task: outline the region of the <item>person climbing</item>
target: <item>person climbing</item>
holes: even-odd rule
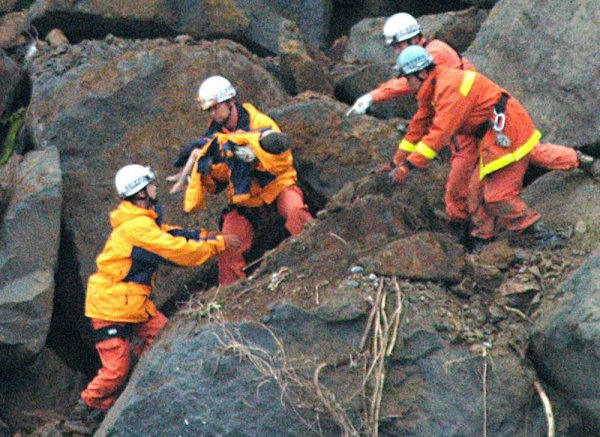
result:
[[[281,132],[276,122],[249,103],[240,104],[235,100],[236,92],[230,82],[221,76],[212,76],[205,80],[199,88],[197,100],[203,110],[210,111],[211,124],[202,137],[207,139],[202,147],[188,145],[180,154],[173,164],[182,166],[185,161],[192,173],[184,197],[184,211],[191,212],[205,207],[205,193],[215,194],[228,186],[228,205],[221,215],[221,228],[223,232],[235,235],[241,240],[241,247],[237,250],[228,252],[218,259],[219,285],[227,285],[245,277],[246,260],[243,255],[248,255],[258,242],[254,240],[258,231],[274,232],[263,228],[273,224],[273,218],[284,221],[283,226],[288,234],[294,236],[300,233],[305,223],[313,219],[304,200],[304,195],[297,183],[297,173],[293,165],[293,156],[289,137]]]
[[[115,176],[115,184],[118,195],[122,200],[116,209],[110,213],[112,231],[101,254],[96,258],[97,270],[88,280],[85,304],[85,314],[91,321],[96,348],[102,365],[97,374],[82,392],[80,399],[64,424],[67,431],[90,435],[99,426],[104,414],[113,404],[123,388],[130,371],[130,353],[137,357],[153,343],[156,336],[168,320],[156,307],[150,298],[156,270],[161,262],[191,267],[200,265],[214,256],[239,248],[240,241],[235,236],[202,230],[188,230],[163,223],[160,205],[157,200],[156,175],[149,167],[133,164],[122,167]],[[131,346],[135,337],[142,342],[136,347]]]
[[[404,182],[413,169],[425,167],[450,140],[453,135],[458,134],[470,137],[477,147],[471,151],[478,162],[468,180],[468,208],[472,226],[470,232],[477,250],[496,236],[495,221],[509,230],[533,236],[539,248],[554,248],[562,244],[561,238],[544,224],[540,215],[529,207],[520,197],[524,176],[530,161],[531,153],[538,146],[541,135],[520,103],[505,90],[481,73],[438,65],[426,49],[417,44],[403,49],[398,58],[396,68],[407,81],[418,102],[418,110],[409,123],[408,131],[402,141],[414,145],[412,152],[392,170],[393,180],[399,183]],[[592,169],[598,167],[595,159],[585,165]],[[572,166],[579,167],[581,161],[577,160]]]
[[[242,104],[236,101],[237,92],[229,80],[219,75],[214,75],[203,81],[198,90],[196,100],[203,111],[209,111],[211,122],[207,130],[202,137],[189,143],[180,153],[173,163],[174,167],[184,167],[179,173],[168,176],[166,180],[170,182],[175,182],[170,191],[173,194],[184,190],[193,165],[197,161],[199,150],[214,138],[215,132],[224,132],[247,131],[268,128],[278,132],[281,130],[271,118],[259,111],[251,104],[246,102]]]
[[[468,59],[463,57],[444,41],[437,39],[428,40],[423,34],[421,26],[412,15],[405,13],[397,13],[387,19],[383,28],[383,34],[386,45],[392,47],[397,57],[402,50],[411,45],[418,45],[426,49],[433,59],[435,64],[459,69],[476,71],[475,67]],[[473,136],[457,134],[450,138],[449,145],[451,152],[450,170],[447,177],[444,200],[448,219],[453,222],[465,222],[469,220],[467,197],[468,180],[477,162],[477,154],[473,152],[477,147],[476,140]],[[551,170],[569,170],[579,167],[595,177],[600,176],[600,171],[592,168],[593,158],[572,148],[550,143],[539,143],[530,153],[529,160],[531,165]],[[346,115],[364,115],[372,104],[389,100],[410,94],[412,91],[405,76],[393,78],[357,99],[353,106],[347,111]],[[390,171],[402,162],[416,146],[405,138],[399,142],[397,150],[391,162],[381,164],[375,171]]]

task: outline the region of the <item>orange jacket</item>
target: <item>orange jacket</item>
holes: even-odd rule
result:
[[[280,154],[271,154],[263,150],[259,142],[260,134],[259,130],[267,128],[280,132],[279,127],[271,118],[260,112],[252,105],[244,102],[243,106],[249,116],[248,129],[258,132],[245,132],[241,130],[234,132],[226,132],[222,129],[213,133],[220,146],[229,141],[239,144],[247,144],[253,149],[258,161],[255,170],[265,175],[267,179],[273,179],[266,184],[260,184],[257,178],[253,178],[249,196],[235,196],[233,186],[230,180],[231,172],[225,163],[211,164],[210,169],[210,174],[200,174],[197,163],[194,167],[186,192],[184,200],[184,208],[185,212],[191,212],[205,207],[205,193],[214,193],[220,183],[228,183],[228,199],[229,203],[247,207],[257,207],[265,203],[269,204],[273,202],[283,189],[296,183],[297,173],[293,166],[293,159],[292,152],[288,150]],[[198,162],[207,154],[210,145],[206,145],[199,154]]]
[[[455,134],[473,135],[484,122],[494,119],[493,110],[495,104],[499,102],[502,93],[508,94],[505,90],[482,74],[473,71],[453,69],[443,66],[435,66],[423,83],[417,95],[419,108],[409,125],[409,130],[403,141],[414,144],[414,150],[406,159],[416,166],[422,167],[435,158],[443,146],[449,143],[451,137]],[[529,153],[542,136],[536,129],[528,114],[516,99],[509,97],[505,112],[506,122],[503,132],[511,141],[509,147],[502,147],[496,143],[496,133],[490,128],[479,143],[480,167],[480,178],[521,159]]]
[[[160,262],[168,262],[183,266],[198,266],[217,254],[225,250],[225,243],[222,236],[198,241],[184,237],[184,232],[175,231],[174,227],[161,223],[159,215],[155,210],[141,208],[128,201],[123,201],[110,215],[111,224],[113,229],[102,252],[97,258],[97,271],[88,279],[85,307],[85,315],[90,318],[116,322],[135,323],[143,322],[156,314],[156,308],[150,298],[154,274]]]
[[[424,47],[432,56],[436,65],[443,65],[454,68],[469,70],[476,70],[473,64],[465,58],[463,58],[449,45],[443,41],[435,39],[425,43]],[[374,102],[380,102],[389,100],[412,93],[404,76],[400,78],[394,78],[380,85],[375,90],[371,90],[370,94]]]

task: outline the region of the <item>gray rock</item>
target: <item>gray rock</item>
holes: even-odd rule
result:
[[[0,118],[4,115],[6,110],[10,108],[20,81],[24,78],[25,73],[23,69],[0,49]]]
[[[397,276],[403,278],[457,282],[463,278],[463,271],[465,267],[465,262],[463,246],[458,243],[453,237],[448,234],[432,232],[420,232],[392,242],[381,249],[369,253],[366,257],[358,260],[370,270],[389,276]]]
[[[301,408],[318,405],[312,381],[315,369],[319,363],[339,363],[321,369],[319,381],[323,390],[332,394],[354,426],[359,428],[361,401],[349,396],[359,390],[361,362],[354,363],[345,357],[360,343],[364,328],[364,319],[347,322],[326,323],[294,307],[279,306],[264,327],[251,324],[198,326],[193,318],[179,317],[174,319],[155,345],[140,361],[127,388],[108,414],[96,435],[233,435],[338,435],[340,430],[326,413],[320,414],[319,431],[305,427],[316,419],[313,408]],[[402,326],[400,346],[386,364],[386,378],[380,420],[380,432],[389,435],[443,435],[448,436],[475,435],[481,432],[483,409],[481,376],[485,359],[471,353],[464,347],[452,347],[440,334]],[[531,376],[514,353],[498,348],[488,363],[487,383],[488,432],[500,436],[513,436],[526,427],[534,434],[544,429],[540,408],[528,408],[534,389],[529,383]],[[290,378],[294,374],[297,381],[310,382],[301,391]]]
[[[28,14],[28,22],[38,30],[42,36],[54,28],[61,28],[70,41],[76,42],[85,39],[100,39],[110,34],[123,37],[151,38],[162,37],[172,37],[178,34],[188,34],[197,39],[227,38],[238,42],[262,54],[280,54],[280,39],[285,36],[293,19],[304,30],[312,43],[323,47],[328,30],[327,20],[331,12],[331,4],[325,0],[311,2],[310,9],[304,4],[293,9],[288,6],[284,15],[282,2],[266,0],[247,0],[243,2],[232,0],[221,1],[175,2],[164,0],[150,0],[142,2],[134,0],[124,0],[117,6],[111,1],[82,2],[70,0],[46,0],[34,3]],[[313,21],[317,17],[321,17],[320,21]]]
[[[378,17],[376,18],[367,18],[362,20],[352,27],[350,31],[349,42],[344,55],[344,61],[349,62],[357,61],[362,62],[370,62],[393,66],[395,59],[394,52],[391,47],[385,47],[382,32],[387,17]]]
[[[596,251],[577,272],[561,285],[561,290],[565,296],[545,311],[536,323],[530,343],[530,355],[539,374],[554,387],[563,392],[570,401],[580,409],[586,417],[600,427],[600,363],[598,359],[598,352],[600,345],[600,252]]]
[[[471,44],[475,38],[481,26],[487,17],[488,13],[486,10],[474,8],[465,9],[465,10],[440,14],[426,15],[418,17],[418,20],[421,25],[426,36],[430,39],[440,39],[451,45],[454,49],[460,53],[464,52]]]
[[[0,230],[1,239],[0,254],[0,346],[4,352],[0,355],[0,369],[4,370],[25,365],[39,353],[44,344],[49,330],[53,307],[54,287],[54,275],[57,264],[60,229],[60,217],[62,197],[62,183],[57,148],[49,147],[45,150],[33,152],[27,155],[17,168],[11,194],[7,208],[3,215]]]
[[[0,0],[0,14],[3,14],[9,12],[14,11],[16,6],[18,2],[18,0]]]
[[[291,137],[293,142],[295,165],[303,182],[312,191],[319,193],[328,199],[340,190],[348,182],[353,181],[365,174],[378,163],[392,158],[394,151],[394,145],[397,141],[397,132],[393,126],[369,117],[358,117],[348,118],[344,117],[346,106],[330,98],[324,96],[307,94],[298,96],[290,102],[268,112]]]
[[[303,33],[307,39],[313,46],[323,48],[327,46],[333,7],[332,0],[267,0],[268,7],[273,8],[280,14],[286,18],[293,21],[302,29]]]
[[[466,55],[482,72],[498,82],[522,102],[548,141],[565,143],[572,146],[597,145],[600,140],[600,114],[596,105],[600,98],[600,82],[595,72],[600,71],[600,60],[598,53],[600,35],[597,31],[597,24],[600,20],[600,11],[595,0],[574,1],[551,0],[543,3],[509,0],[496,3]]]
[[[354,320],[366,315],[370,308],[369,304],[361,293],[361,290],[357,290],[358,284],[355,280],[356,284],[355,286],[348,284],[349,288],[343,288],[337,291],[325,302],[314,309],[313,313],[322,320],[329,322],[338,322]]]
[[[0,403],[0,417],[4,417],[12,429],[25,429],[31,426],[31,418],[42,411],[65,410],[76,402],[79,398],[81,389],[85,384],[87,378],[82,374],[71,369],[50,349],[45,346],[30,366],[10,371],[10,377],[6,378],[6,373],[0,377],[0,398],[4,395],[10,402]],[[49,437],[58,434],[44,434]]]

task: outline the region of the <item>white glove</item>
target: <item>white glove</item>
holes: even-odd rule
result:
[[[357,99],[352,107],[347,111],[346,116],[355,115],[364,115],[373,102],[373,97],[368,93]]]
[[[249,163],[255,160],[256,156],[252,149],[248,146],[236,146],[234,149],[234,154],[237,159],[244,162]]]

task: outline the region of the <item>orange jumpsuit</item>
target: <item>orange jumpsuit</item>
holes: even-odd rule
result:
[[[452,138],[449,145],[452,153],[449,172],[446,185],[445,196],[446,213],[450,220],[468,220],[467,189],[469,178],[476,163],[475,144],[472,136],[459,135]],[[568,170],[578,167],[578,162],[575,149],[563,146],[547,143],[541,143],[530,153],[530,164],[553,170]],[[468,60],[460,56],[451,46],[440,40],[436,39],[425,42],[424,47],[433,58],[436,65],[442,65],[453,68],[476,71],[474,65]],[[412,93],[405,77],[391,79],[370,92],[373,102],[385,101]],[[400,152],[396,154],[394,162],[397,166],[414,148],[414,144],[401,141],[398,148],[405,153]]]
[[[429,73],[417,94],[419,106],[417,112],[411,121],[405,140],[415,145],[414,151],[406,158],[415,167],[424,167],[455,134],[469,135],[477,145],[474,158],[480,160],[470,178],[468,189],[469,212],[473,226],[470,234],[486,239],[494,236],[495,219],[507,229],[518,231],[527,228],[539,219],[540,215],[529,207],[520,197],[524,175],[528,165],[531,152],[538,143],[542,135],[535,128],[527,112],[515,98],[509,96],[505,110],[506,122],[502,133],[510,140],[510,144],[502,146],[494,130],[490,128],[481,133],[481,127],[484,123],[494,119],[493,112],[503,94],[509,94],[485,76],[477,72],[454,69],[443,66],[435,66]]]
[[[195,166],[186,191],[184,209],[188,212],[204,207],[204,192],[214,193],[216,184],[229,183],[228,198],[229,206],[223,215],[221,229],[223,233],[236,235],[241,241],[241,247],[235,251],[231,250],[224,253],[218,258],[219,276],[219,285],[228,285],[246,277],[244,269],[246,265],[244,254],[252,248],[256,226],[260,225],[270,212],[268,205],[275,204],[277,213],[284,219],[287,231],[294,236],[300,233],[305,223],[313,219],[304,200],[303,191],[296,185],[297,175],[293,165],[293,158],[291,149],[279,154],[268,153],[262,149],[258,140],[260,133],[246,134],[244,132],[269,128],[279,132],[276,122],[247,103],[238,106],[239,121],[235,132],[230,132],[222,126],[211,125],[205,136],[216,136],[220,143],[228,141],[241,144],[250,144],[258,160],[253,164],[254,172],[250,196],[234,196],[231,184],[231,171],[224,162],[212,164],[207,174],[199,174],[198,165]],[[198,161],[206,154],[201,152]]]

